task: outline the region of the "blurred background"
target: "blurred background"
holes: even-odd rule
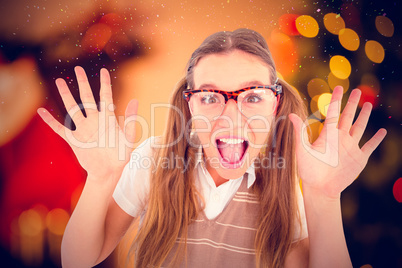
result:
[[[355,182],[343,192],[342,205],[345,234],[354,267],[402,267],[402,129],[402,43],[401,26],[402,2],[395,0],[384,1],[354,0],[334,1],[243,0],[205,1],[119,1],[109,0],[27,1],[0,1],[0,263],[0,267],[60,267],[60,245],[65,226],[81,192],[86,175],[68,145],[47,127],[36,114],[37,107],[46,107],[62,123],[67,116],[53,80],[60,77],[66,79],[75,97],[79,100],[73,66],[80,65],[85,68],[96,97],[99,93],[99,71],[103,66],[111,72],[116,113],[121,117],[130,98],[139,99],[139,114],[144,124],[137,129],[137,143],[152,135],[160,135],[164,129],[166,110],[161,104],[167,103],[173,87],[184,74],[186,63],[192,52],[207,36],[217,31],[251,28],[261,33],[269,43],[279,74],[299,91],[309,109],[309,122],[313,136],[317,137],[325,117],[325,109],[335,85],[342,84],[347,97],[356,86],[363,91],[361,106],[364,101],[373,102],[374,109],[362,143],[370,138],[379,128],[384,127],[389,131],[387,137],[371,157],[367,167]],[[100,267],[121,267],[126,258],[116,250]]]

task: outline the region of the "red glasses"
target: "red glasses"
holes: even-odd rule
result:
[[[248,118],[255,116],[268,116],[273,114],[277,105],[277,96],[282,93],[282,85],[266,85],[264,86],[256,86],[244,88],[239,90],[230,92],[226,91],[211,89],[203,89],[183,91],[183,96],[189,104],[192,115],[202,115],[207,117],[210,119],[214,119],[221,115],[227,102],[231,99],[237,102],[238,108],[244,116]]]

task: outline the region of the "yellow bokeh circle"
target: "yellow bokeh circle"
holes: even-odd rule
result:
[[[330,59],[330,69],[334,76],[335,76],[340,79],[346,79],[350,76],[351,72],[351,65],[348,60],[345,57],[338,55],[334,56]]]
[[[331,100],[332,94],[330,93],[322,93],[318,98],[317,104],[318,108],[318,109],[322,115],[326,117],[328,108]]]
[[[319,27],[317,22],[313,17],[306,15],[301,15],[303,16],[299,16],[296,20],[296,27],[300,34],[306,37],[311,38],[316,37],[319,31]]]
[[[345,29],[341,29],[339,32],[339,40],[342,46],[346,49],[352,51],[356,51],[358,48],[360,44],[360,39],[356,32],[354,30],[347,28]]]
[[[371,61],[376,63],[380,63],[384,60],[385,54],[384,48],[383,48],[381,44],[376,41],[372,40],[368,41],[367,41],[365,45],[365,52],[367,56]]]
[[[329,32],[333,34],[338,35],[340,30],[344,29],[345,27],[345,23],[343,19],[340,15],[333,13],[329,13],[325,15],[323,21],[324,21],[324,25]]]

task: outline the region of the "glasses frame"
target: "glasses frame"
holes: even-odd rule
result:
[[[195,94],[195,93],[204,92],[218,93],[222,95],[225,99],[225,105],[231,99],[233,99],[237,104],[237,99],[240,94],[246,91],[256,89],[269,89],[274,93],[275,97],[278,97],[278,95],[282,94],[282,86],[277,84],[273,85],[255,86],[243,88],[235,91],[226,91],[214,89],[203,89],[189,90],[183,91],[183,97],[188,103],[190,100],[191,96]]]
[[[237,100],[239,95],[244,92],[255,89],[270,89],[274,94],[274,95],[278,103],[280,98],[280,94],[282,94],[282,86],[277,84],[273,85],[253,86],[244,88],[234,91],[226,91],[214,89],[203,89],[189,90],[183,91],[183,97],[188,103],[190,107],[190,99],[195,93],[204,92],[218,93],[222,95],[223,96],[225,100],[225,104],[222,106],[224,107],[230,99],[234,100],[238,106],[238,102]],[[276,105],[274,113],[276,113],[277,105]],[[242,111],[241,112],[242,114],[247,117]],[[191,112],[191,106],[190,108],[189,106],[190,110]]]

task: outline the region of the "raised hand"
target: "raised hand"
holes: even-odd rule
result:
[[[138,104],[137,100],[132,100],[128,105],[126,109],[124,124],[124,129],[120,128],[115,115],[111,87],[111,82],[109,73],[105,68],[100,71],[101,86],[100,93],[100,108],[98,111],[87,77],[83,68],[76,66],[75,71],[79,87],[80,96],[86,115],[85,117],[74,99],[66,83],[63,79],[57,79],[56,84],[67,111],[72,119],[76,126],[76,130],[72,131],[61,124],[44,108],[39,108],[38,113],[47,124],[70,145],[82,167],[88,172],[89,177],[101,180],[106,178],[113,174],[120,173],[126,162],[132,149],[135,136],[135,120]]]
[[[372,108],[370,103],[364,104],[358,117],[354,124],[352,125],[356,110],[361,94],[360,90],[356,89],[351,92],[348,102],[339,120],[340,110],[340,106],[343,93],[342,87],[336,87],[333,92],[323,129],[315,142],[311,144],[308,139],[306,126],[296,114],[290,114],[289,117],[294,126],[296,138],[296,152],[298,171],[304,186],[317,191],[330,198],[338,198],[343,190],[353,182],[364,168],[370,156],[384,138],[386,134],[386,129],[381,129],[368,141],[360,148],[359,143],[367,125]]]

